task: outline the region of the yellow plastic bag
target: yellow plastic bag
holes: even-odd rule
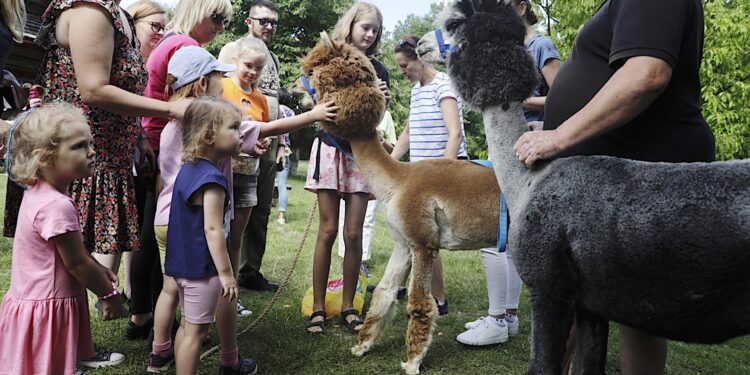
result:
[[[343,277],[338,277],[329,279],[327,284],[325,306],[326,304],[326,314],[328,318],[340,315],[343,295]],[[354,297],[354,307],[360,315],[362,314],[367,286],[367,278],[361,271]],[[313,297],[313,291],[311,286],[306,292],[302,300],[301,310],[302,314],[309,317],[312,313]]]

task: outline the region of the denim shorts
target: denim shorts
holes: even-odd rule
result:
[[[256,206],[258,201],[257,196],[257,189],[258,171],[252,175],[238,174],[237,173],[233,174],[233,185],[234,207],[239,208],[250,208]]]

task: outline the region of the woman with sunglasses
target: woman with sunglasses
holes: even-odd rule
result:
[[[135,25],[136,36],[140,44],[140,51],[144,62],[148,61],[149,56],[154,48],[164,35],[167,19],[166,10],[159,4],[151,0],[139,0],[129,6],[126,10],[131,16]]]
[[[415,50],[419,37],[410,34],[400,41],[395,48],[395,60],[402,75],[415,84],[412,89],[408,123],[398,140],[391,154],[393,158],[399,160],[409,151],[411,161],[435,158],[468,159],[466,149],[462,115],[462,100],[452,88],[448,77],[445,73],[439,72],[431,65],[420,61]],[[439,315],[448,315],[448,303],[445,295],[441,260],[439,255],[433,265],[432,293],[437,303]]]

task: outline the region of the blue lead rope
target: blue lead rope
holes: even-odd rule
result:
[[[435,29],[436,40],[438,45],[441,58],[445,59],[449,53],[453,53],[458,51],[458,47],[450,44],[445,43],[442,33],[442,31],[439,27]]]
[[[301,75],[300,79],[305,89],[312,99],[314,104],[318,104],[315,98],[316,90],[313,88],[308,79],[305,75]]]
[[[498,252],[505,252],[507,243],[509,223],[508,218],[508,211],[506,202],[503,194],[501,192],[500,201],[499,224],[498,228],[497,243],[496,245]],[[492,163],[488,160],[470,160],[474,163],[490,168],[492,168]]]

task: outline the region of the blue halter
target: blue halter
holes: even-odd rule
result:
[[[317,102],[315,98],[316,90],[313,88],[308,79],[305,75],[301,75],[300,79],[307,93],[309,94],[313,101],[313,103],[317,104]]]
[[[442,31],[440,28],[436,28],[435,31],[436,40],[438,45],[441,58],[445,59],[448,55],[448,54],[456,52],[459,50],[458,46],[454,46],[450,44],[445,43],[442,33]]]

